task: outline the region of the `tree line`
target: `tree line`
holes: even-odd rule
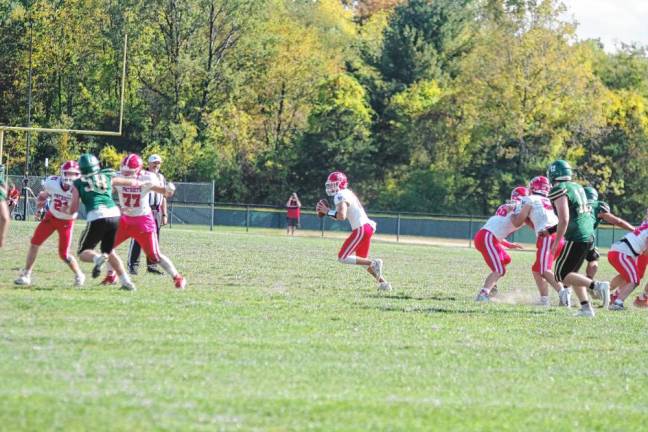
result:
[[[129,36],[124,133],[121,137],[32,134],[32,171],[43,174],[45,157],[56,163],[92,150],[108,165],[114,166],[126,152],[159,153],[165,158],[164,170],[171,179],[191,181],[216,181],[218,200],[281,204],[292,191],[300,193],[305,204],[324,196],[323,183],[329,170],[343,170],[369,208],[442,213],[490,213],[515,186],[545,172],[547,164],[555,158],[567,159],[575,166],[578,180],[593,185],[621,216],[640,220],[648,202],[648,61],[644,47],[626,44],[609,53],[598,40],[577,41],[574,24],[563,19],[564,6],[557,0],[13,0],[0,0],[0,125],[26,125],[30,36],[32,45],[33,91],[32,124],[45,127],[117,130],[123,35]],[[23,173],[26,134],[8,133],[5,138],[6,160],[10,173]]]

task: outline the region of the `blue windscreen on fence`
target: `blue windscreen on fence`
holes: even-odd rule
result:
[[[375,215],[369,215],[377,224],[377,233],[385,235],[426,237],[441,238],[470,241],[485,222],[487,218],[479,217],[426,216],[389,214],[380,213]],[[284,229],[287,225],[285,209],[277,208],[268,208],[232,206],[225,207],[215,203],[213,217],[214,225]],[[200,206],[174,203],[170,208],[173,224],[182,223],[187,224],[210,225],[212,215],[210,206]],[[351,231],[348,222],[335,221],[328,218],[319,218],[313,213],[302,212],[299,228],[309,230],[336,231]],[[602,247],[608,247],[615,241],[622,237],[624,231],[603,225],[598,231],[597,244]],[[524,243],[535,243],[535,234],[527,226],[510,236],[509,240]]]

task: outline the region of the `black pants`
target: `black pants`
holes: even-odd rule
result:
[[[139,266],[139,260],[141,253],[141,247],[138,242],[133,239],[132,238],[129,245],[128,258],[128,265],[129,269],[136,268]],[[157,216],[154,212],[154,217],[156,225],[156,234],[159,241],[160,228],[160,224],[158,220]],[[155,265],[147,261],[147,265]]]
[[[101,242],[100,251],[107,254],[111,253],[114,247],[114,242],[119,224],[120,217],[111,217],[98,219],[87,223],[79,241],[78,254],[85,250],[92,250]]]
[[[593,245],[593,242],[580,242],[566,241],[561,253],[556,259],[555,268],[555,276],[557,281],[562,282],[567,275],[571,273],[577,273],[585,260]]]

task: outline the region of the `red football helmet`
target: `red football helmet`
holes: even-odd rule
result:
[[[529,191],[526,187],[522,186],[518,186],[513,189],[511,193],[511,200],[517,202],[521,201],[523,197],[528,196],[529,196]]]
[[[326,181],[325,186],[326,191],[327,195],[332,196],[336,195],[340,190],[347,188],[348,182],[346,175],[343,172],[336,171],[329,174]]]
[[[136,154],[129,154],[122,160],[120,170],[122,175],[130,177],[138,174],[143,166],[143,162],[140,156]]]
[[[532,193],[544,196],[548,196],[548,195],[551,190],[551,184],[548,178],[544,176],[537,176],[532,179],[529,184],[529,188]]]
[[[71,185],[75,180],[79,178],[81,174],[78,162],[74,160],[69,160],[62,164],[60,168],[60,176],[64,184]]]

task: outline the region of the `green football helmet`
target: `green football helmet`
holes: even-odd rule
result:
[[[100,171],[100,163],[98,159],[93,155],[89,153],[85,153],[80,156],[79,161],[79,167],[82,175],[87,175],[96,173]]]
[[[583,188],[588,201],[594,201],[598,200],[598,193],[596,189],[590,186],[588,186]]]
[[[571,181],[572,177],[572,169],[568,162],[563,160],[557,160],[551,163],[547,171],[547,176],[552,183],[559,181]]]

